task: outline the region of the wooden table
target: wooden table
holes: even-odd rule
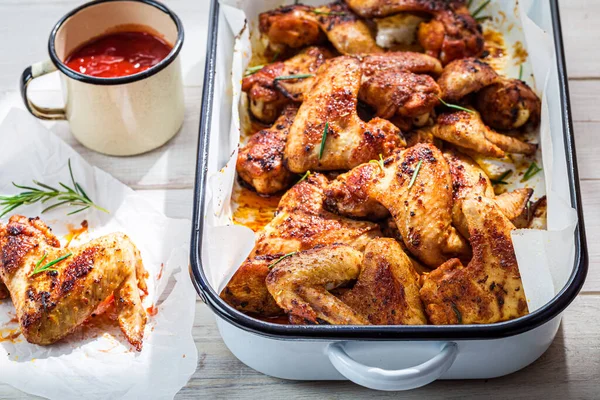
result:
[[[598,51],[600,0],[566,0],[560,3],[566,48],[573,114],[590,256],[590,271],[583,291],[565,313],[558,335],[548,351],[535,363],[519,372],[503,378],[481,381],[438,381],[424,388],[399,395],[370,391],[348,382],[299,382],[279,380],[262,375],[245,366],[228,351],[220,337],[210,310],[198,301],[194,330],[199,356],[198,369],[188,384],[179,394],[178,398],[334,398],[393,397],[438,399],[486,396],[506,398],[526,398],[534,396],[545,399],[584,398],[597,398],[600,386],[600,247],[595,245],[600,239],[600,55]],[[89,161],[155,201],[169,217],[191,218],[197,139],[209,0],[164,0],[183,20],[186,31],[186,40],[182,54],[185,81],[186,118],[181,132],[165,146],[142,156],[127,158],[108,157],[87,150],[71,137],[66,123],[48,123],[49,127]],[[0,120],[11,106],[23,108],[18,92],[17,81],[24,67],[47,58],[47,38],[53,24],[68,11],[83,2],[74,0],[1,0],[0,5],[0,48],[3,54],[0,60]],[[34,100],[41,104],[60,105],[61,101],[58,77],[43,77],[31,85]],[[24,394],[8,386],[0,385],[0,398],[28,398]]]

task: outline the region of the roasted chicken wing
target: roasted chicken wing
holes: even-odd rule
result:
[[[69,334],[91,316],[102,302],[114,294],[118,322],[127,339],[137,350],[141,350],[145,324],[147,318],[140,296],[140,290],[146,291],[146,273],[138,250],[128,237],[119,233],[104,236],[81,246],[64,249],[45,223],[38,219],[16,215],[11,217],[7,225],[0,224],[0,279],[7,285],[24,336],[31,343],[45,345],[55,343]],[[36,274],[35,269],[62,258],[63,260]]]
[[[327,5],[315,8],[302,5],[296,5],[284,6],[277,9],[260,14],[259,30],[268,37],[270,46],[273,51],[284,51],[287,47],[294,48],[321,43],[325,35],[329,41],[341,54],[361,54],[374,53],[383,51],[376,43],[373,35],[367,24],[359,18],[341,1],[336,1]]]
[[[388,121],[378,118],[365,122],[360,119],[357,113],[358,93],[360,88],[362,72],[360,61],[353,57],[343,56],[326,61],[318,70],[311,90],[307,93],[290,130],[285,149],[285,161],[289,170],[296,173],[303,173],[308,170],[336,170],[349,169],[371,159],[377,158],[379,154],[387,156],[396,148],[404,144],[399,129]]]
[[[295,177],[283,166],[283,154],[288,133],[297,111],[296,107],[289,105],[271,128],[262,130],[254,134],[239,152],[236,167],[238,174],[243,181],[250,185],[260,194],[272,194],[287,188]]]
[[[478,112],[471,110],[470,112],[464,111],[460,111],[444,113],[439,114],[436,121],[436,125],[424,129],[429,132],[434,136],[441,139],[463,148],[472,150],[481,155],[489,157],[500,158],[505,157],[505,152],[532,155],[537,149],[537,145],[524,142],[514,137],[508,136],[494,131],[484,124]]]
[[[420,53],[406,51],[402,52],[388,52],[384,53],[368,54],[361,57],[363,72],[363,81],[375,74],[384,71],[406,71],[418,74],[427,74],[436,77],[440,75],[443,71],[441,63],[436,58]]]
[[[276,78],[286,76],[301,74],[313,74],[326,60],[332,56],[328,50],[320,47],[309,47],[295,56],[287,60],[270,64],[264,67],[255,73],[245,77],[242,81],[242,90],[248,94],[250,110],[253,116],[262,122],[271,123],[277,119],[285,106],[291,102],[301,102],[303,98],[303,93],[312,87],[313,78],[277,80]]]
[[[308,178],[289,189],[280,201],[275,218],[258,233],[256,244],[248,258],[233,276],[220,295],[227,303],[241,311],[256,313],[266,316],[278,315],[282,313],[265,286],[265,279],[269,271],[268,266],[281,257],[291,252],[310,249],[316,246],[337,243],[347,244],[361,251],[372,238],[381,236],[379,226],[373,223],[348,219],[324,210],[323,205],[325,188],[328,184],[327,178],[319,174],[311,174]]]
[[[464,0],[345,0],[349,7],[357,14],[364,18],[382,17],[402,12],[423,12],[429,14],[458,7],[464,5]]]
[[[435,268],[452,257],[468,258],[469,254],[468,244],[452,225],[452,207],[453,201],[452,180],[449,167],[441,152],[432,144],[418,144],[399,152],[384,161],[383,166],[375,162],[362,165],[340,176],[330,184],[326,192],[327,198],[326,203],[327,207],[343,215],[358,217],[382,217],[386,215],[386,209],[393,216],[405,245],[414,256],[429,267]]]
[[[541,102],[539,98],[531,88],[522,80],[501,78],[498,82],[484,88],[478,92],[475,104],[481,115],[485,123],[496,129],[503,130],[511,130],[518,129],[526,125],[534,128],[539,125],[541,112]]]
[[[466,59],[456,60],[445,66],[441,75],[437,81],[442,91],[442,98],[447,101],[456,101],[461,99],[467,95],[478,91],[485,87],[498,82],[500,78],[493,68],[485,62],[475,58],[468,58]]]
[[[423,278],[424,282],[420,292],[430,322],[437,325],[446,324],[468,324],[493,323],[519,317],[529,313],[510,233],[515,228],[491,200],[485,197],[464,199],[463,210],[468,226],[473,253],[473,258],[465,268],[458,259],[450,260]]]

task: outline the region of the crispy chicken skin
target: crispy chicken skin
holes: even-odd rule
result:
[[[370,54],[361,56],[363,72],[363,81],[375,74],[380,72],[390,70],[397,71],[406,71],[418,74],[428,74],[435,77],[439,76],[443,71],[441,63],[436,58],[420,53],[406,51],[392,52]]]
[[[372,325],[422,325],[427,323],[426,317],[419,293],[418,275],[415,271],[413,264],[396,240],[388,238],[379,238],[371,241],[367,246],[364,253],[361,270],[357,283],[352,289],[341,296],[342,301],[367,319]]]
[[[375,39],[367,24],[359,18],[341,1],[336,1],[327,5],[315,8],[303,5],[294,5],[284,6],[277,9],[260,14],[259,30],[268,37],[270,46],[273,51],[283,51],[287,48],[295,48],[322,43],[325,36],[340,54],[361,54],[382,52],[383,50],[376,44]]]
[[[326,49],[318,47],[309,47],[290,59],[280,62],[269,64],[254,74],[244,77],[242,81],[242,90],[248,94],[250,110],[253,116],[262,122],[271,123],[277,119],[285,106],[292,101],[301,103],[303,94],[312,86],[313,78],[286,80],[274,80],[279,76],[302,74],[313,74],[332,54]]]
[[[453,149],[444,150],[444,155],[449,165],[452,178],[453,194],[452,220],[455,227],[464,237],[469,238],[468,226],[463,211],[463,203],[464,199],[482,196],[493,200],[495,204],[498,208],[511,222],[520,218],[523,214],[527,212],[527,205],[530,198],[533,193],[533,189],[527,188],[521,188],[496,196],[492,185],[488,177],[475,161],[468,156]]]
[[[357,14],[364,18],[383,17],[401,12],[418,12],[433,13],[458,7],[464,5],[464,0],[345,0],[349,7]]]
[[[427,75],[419,75],[409,72],[392,71],[383,71],[374,75],[362,84],[359,93],[359,99],[375,108],[377,117],[389,119],[395,115],[403,117],[414,118],[430,113],[439,102],[438,98],[442,92],[433,78]]]
[[[485,87],[498,82],[500,78],[493,68],[485,62],[475,58],[469,58],[454,61],[445,66],[443,72],[437,81],[442,91],[442,98],[447,101],[458,101],[467,95],[478,91]]]
[[[147,291],[145,280],[147,274],[143,266],[139,252],[126,235],[119,233],[107,235],[77,247],[61,248],[58,240],[40,219],[13,215],[7,225],[0,224],[0,277],[9,290],[23,334],[30,343],[45,345],[54,343],[68,335],[92,315],[99,305],[109,297],[114,294],[118,323],[129,342],[140,352],[147,317],[140,298],[140,290]],[[46,263],[72,252],[72,256],[55,265],[55,271],[47,271],[31,275],[36,265],[45,256]]]
[[[326,61],[319,69],[312,89],[307,93],[288,135],[284,159],[289,170],[296,173],[303,173],[308,170],[347,170],[371,159],[378,158],[379,153],[386,157],[396,148],[404,144],[398,128],[388,121],[376,117],[368,122],[361,121],[357,113],[358,94],[360,86],[362,72],[360,61],[353,57],[343,56]],[[327,125],[327,135],[323,134]]]
[[[385,208],[393,216],[399,231],[407,248],[415,257],[433,269],[452,257],[468,258],[469,254],[468,244],[452,225],[452,205],[453,199],[452,182],[449,167],[441,152],[432,144],[418,144],[404,150],[385,160],[383,169],[376,163],[364,164],[340,176],[330,184],[326,192],[326,203],[327,207],[341,214],[356,217],[383,217]]]
[[[537,149],[537,145],[525,142],[510,136],[504,135],[494,131],[484,124],[479,113],[471,109],[471,112],[463,111],[450,112],[442,113],[437,116],[436,125],[424,129],[437,138],[441,139],[463,148],[472,150],[481,155],[489,157],[500,158],[505,157],[505,152],[532,155]]]
[[[316,246],[337,243],[347,244],[361,251],[372,238],[381,236],[379,225],[363,221],[355,221],[326,211],[323,207],[324,191],[329,182],[322,174],[311,174],[307,179],[293,186],[281,199],[274,219],[258,234],[254,249],[220,294],[227,303],[241,311],[256,313],[266,316],[280,315],[282,311],[275,302],[265,286],[265,279],[269,271],[268,265],[282,256],[291,252],[310,249]]]
[[[288,133],[297,111],[296,107],[289,105],[271,128],[262,130],[254,134],[239,152],[236,167],[238,174],[243,181],[250,185],[260,194],[272,194],[287,188],[295,177],[283,166],[283,153]]]
[[[465,268],[458,259],[450,260],[423,278],[424,282],[420,292],[430,322],[437,325],[448,324],[474,324],[493,323],[519,317],[529,313],[510,233],[515,228],[490,199],[483,197],[465,199],[463,208],[470,234],[470,239],[473,250],[473,258]]]
[[[541,112],[541,102],[539,98],[535,93],[525,82],[515,79],[511,79],[501,78],[498,82],[486,87],[478,92],[475,104],[481,115],[484,122],[493,128],[501,130],[511,130],[518,129],[526,125],[531,126],[533,129],[539,125]]]

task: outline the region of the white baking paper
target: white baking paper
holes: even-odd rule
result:
[[[534,188],[534,199],[546,194],[548,199],[548,230],[518,230],[513,232],[513,240],[530,312],[546,304],[564,287],[573,268],[574,252],[574,229],[577,223],[576,213],[570,206],[570,195],[566,167],[561,108],[549,6],[549,2],[537,0],[497,0],[490,3],[483,12],[494,19],[485,23],[502,32],[509,55],[501,69],[502,75],[518,78],[521,63],[523,67],[522,79],[528,82],[542,97],[542,121],[536,140],[541,145],[537,155],[538,165],[543,165],[543,171],[527,182],[527,186]],[[220,0],[221,8],[217,62],[217,84],[215,92],[209,164],[209,197],[207,202],[203,251],[204,266],[213,288],[218,291],[223,287],[251,249],[253,236],[250,229],[233,225],[231,192],[235,177],[235,162],[240,135],[239,112],[241,78],[252,56],[252,43],[258,41],[257,24],[259,13],[290,3],[279,0]],[[521,43],[529,55],[525,63],[513,56]],[[311,5],[327,4],[326,0],[302,2]],[[216,254],[230,254],[227,258],[212,256]],[[517,182],[507,189],[525,185]]]
[[[63,207],[40,215],[60,239],[67,233],[68,224],[78,227],[84,218],[89,224],[89,232],[78,239],[79,243],[113,232],[125,232],[140,250],[144,264],[149,273],[149,294],[144,300],[144,308],[155,306],[158,310],[155,316],[149,316],[142,352],[133,350],[118,328],[79,330],[60,343],[45,347],[29,344],[21,335],[14,341],[0,341],[0,381],[28,393],[53,399],[109,399],[172,398],[186,384],[197,366],[197,352],[192,335],[196,295],[190,279],[188,265],[190,223],[186,220],[168,219],[141,196],[106,173],[88,164],[72,149],[25,112],[13,108],[0,127],[0,194],[14,194],[19,191],[10,183],[30,184],[33,179],[52,185],[71,182],[66,161],[71,160],[75,178],[83,187],[94,202],[109,210],[110,214],[91,209],[68,217]],[[0,305],[0,333],[19,328],[17,323],[9,321],[15,316],[11,300],[3,300]],[[38,203],[14,211],[30,217],[39,216],[43,206]]]

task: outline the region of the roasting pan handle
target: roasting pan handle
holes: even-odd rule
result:
[[[429,360],[417,366],[396,370],[387,370],[362,364],[350,357],[345,348],[346,342],[335,342],[328,346],[326,352],[332,365],[344,376],[355,383],[368,388],[377,390],[394,391],[408,390],[424,386],[436,380],[449,369],[455,360],[458,353],[458,347],[456,343],[446,343],[438,354]]]

